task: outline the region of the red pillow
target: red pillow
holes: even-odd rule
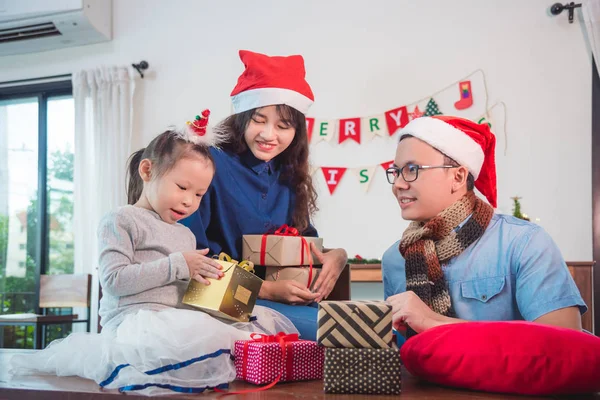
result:
[[[406,368],[412,375],[440,385],[483,391],[531,395],[556,395],[600,392],[600,338],[584,332],[521,321],[505,322],[481,322],[459,323],[437,327],[418,334],[406,341],[401,348],[401,358]]]

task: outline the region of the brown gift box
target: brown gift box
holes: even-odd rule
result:
[[[367,349],[325,348],[324,377],[324,393],[349,394],[401,394],[401,364],[399,351],[395,349]]]
[[[318,318],[317,342],[324,347],[337,348],[390,348],[394,345],[392,329],[392,308],[390,304],[382,301],[323,301],[319,303]]]
[[[183,303],[200,309],[208,313],[217,317],[235,321],[248,322],[250,317],[260,290],[263,280],[252,273],[241,267],[237,263],[219,260],[214,260],[223,266],[222,270],[224,274],[220,279],[206,278],[212,283],[209,285],[205,285],[192,279],[183,298]]]
[[[296,281],[312,289],[318,277],[321,272],[321,268],[317,268],[313,267],[312,272],[312,278],[309,287],[308,285],[309,271],[309,267],[266,267],[266,281],[288,280],[292,280]]]
[[[307,243],[308,249],[304,248],[304,257],[301,257],[302,245],[302,240],[300,236],[290,236],[266,235],[265,258],[264,263],[261,263],[261,251],[263,235],[243,235],[243,240],[242,255],[243,259],[250,261],[257,265],[280,267],[283,266],[292,266],[309,265],[309,260],[308,253],[310,250],[310,243],[314,243],[321,252],[323,248],[323,239],[315,237],[304,237]],[[319,264],[319,260],[312,254],[313,265]]]

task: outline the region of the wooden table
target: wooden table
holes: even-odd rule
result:
[[[234,399],[238,398],[251,399],[329,399],[334,400],[364,398],[376,400],[383,399],[421,400],[440,399],[462,399],[473,400],[519,398],[529,400],[541,399],[543,397],[531,397],[511,396],[500,394],[491,394],[444,388],[421,382],[403,370],[401,396],[325,395],[322,391],[322,381],[288,383],[282,383],[267,391],[248,394],[228,396],[224,399]],[[28,400],[33,399],[56,400],[98,400],[114,398],[120,394],[114,390],[101,390],[97,384],[93,381],[75,377],[38,376],[23,376],[12,378],[7,373],[8,362],[12,355],[33,350],[22,350],[0,349],[0,400],[11,399]],[[153,398],[184,399],[217,398],[219,394],[211,392],[199,395],[172,395]],[[232,391],[254,388],[255,386],[235,381],[230,387]],[[126,398],[134,400],[148,399],[149,397],[129,393]],[[569,397],[569,399],[600,399],[600,395],[592,396]]]

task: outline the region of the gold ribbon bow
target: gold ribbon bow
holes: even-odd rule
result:
[[[218,257],[218,260],[223,261],[234,263],[243,269],[251,273],[255,273],[254,267],[254,263],[250,261],[246,260],[243,260],[240,262],[231,258],[227,253],[221,252]]]

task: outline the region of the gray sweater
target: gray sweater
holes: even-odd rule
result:
[[[122,321],[126,314],[142,309],[159,310],[172,307],[181,307],[181,301],[190,280],[188,267],[182,253],[195,250],[196,242],[194,234],[186,227],[180,224],[169,224],[163,221],[157,213],[143,208],[127,205],[105,215],[98,228],[99,250],[99,279],[102,289],[99,313],[103,328],[111,330],[116,328]]]

